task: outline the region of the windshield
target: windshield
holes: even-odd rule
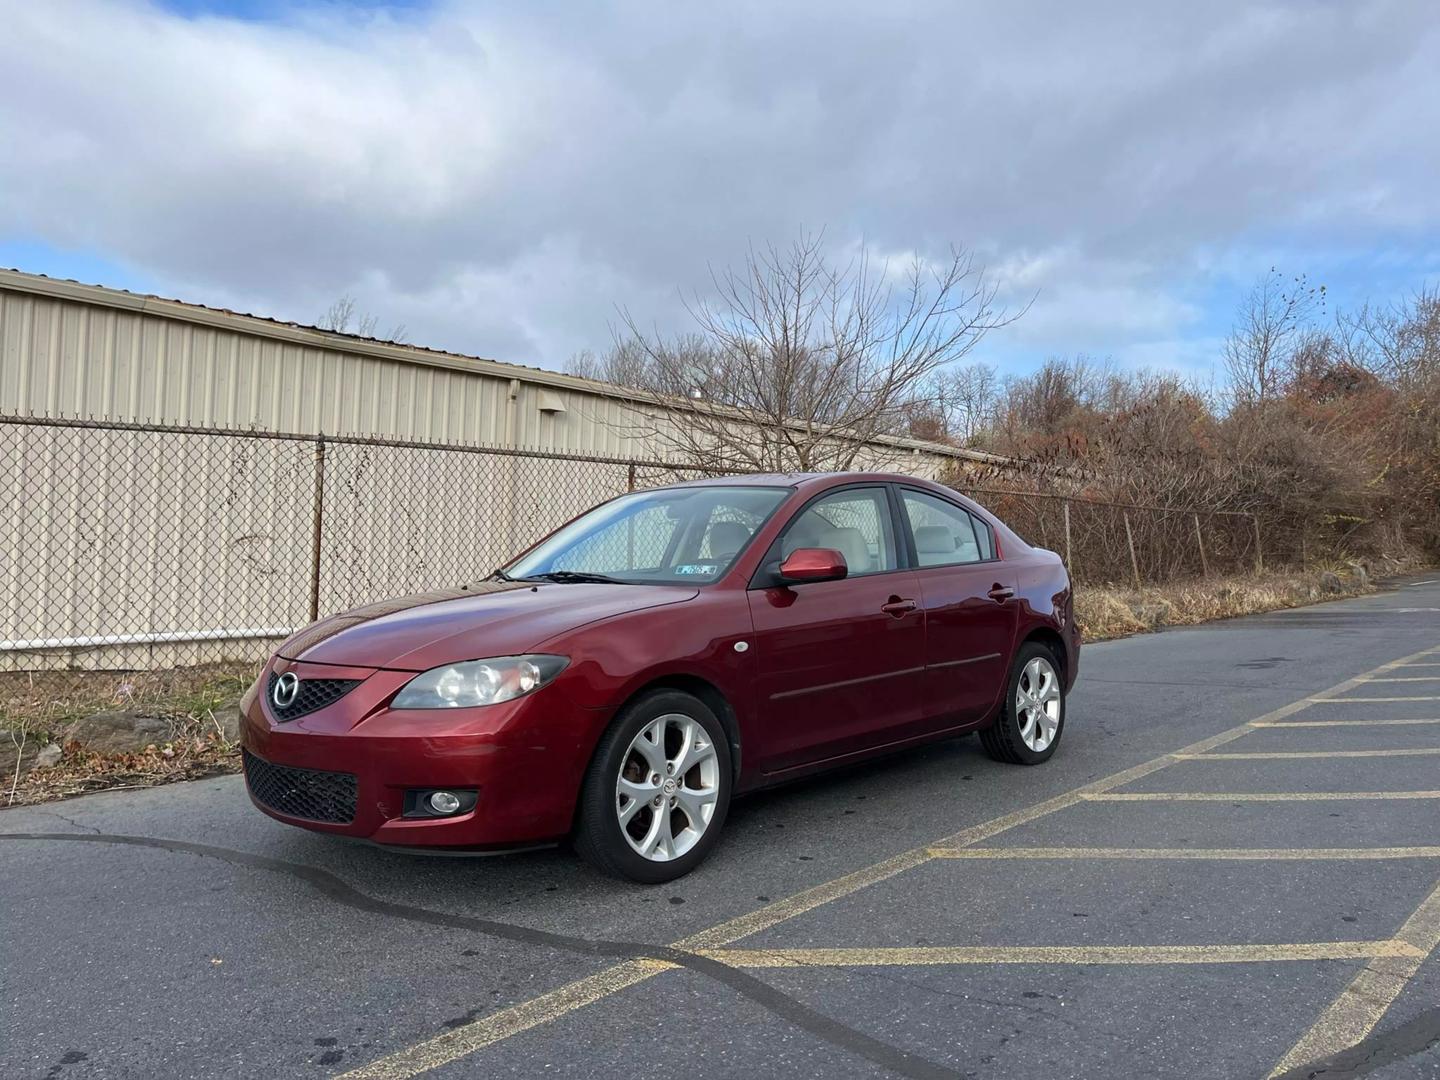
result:
[[[512,578],[564,581],[611,580],[635,584],[670,583],[704,583],[719,578],[730,566],[768,516],[789,495],[789,489],[758,487],[698,487],[665,489],[629,494],[598,507],[558,531],[504,570]]]

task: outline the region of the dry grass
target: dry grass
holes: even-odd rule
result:
[[[1275,574],[1236,578],[1204,579],[1137,590],[1118,586],[1085,586],[1076,589],[1076,617],[1085,640],[1096,641],[1152,631],[1168,625],[1187,625],[1243,615],[1296,607],[1377,591],[1371,582],[1350,574],[1337,574],[1339,591],[1326,591],[1322,571],[1300,574]]]
[[[0,723],[26,721],[33,732],[43,733],[60,727],[70,719],[109,709],[145,710],[147,715],[167,717],[201,714],[241,695],[254,679],[260,664],[217,664],[143,672],[86,671],[18,672],[0,673]]]

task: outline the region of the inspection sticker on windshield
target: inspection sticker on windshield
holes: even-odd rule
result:
[[[673,572],[679,575],[696,575],[709,576],[714,574],[717,568],[714,566],[688,564],[675,567]]]

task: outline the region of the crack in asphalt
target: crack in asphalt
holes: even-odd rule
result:
[[[379,899],[359,891],[326,870],[218,846],[133,835],[97,833],[0,833],[0,840],[89,842],[146,848],[212,858],[237,866],[281,873],[302,880],[328,898],[353,909],[412,922],[476,932],[503,940],[548,947],[580,955],[623,960],[651,959],[670,963],[712,978],[743,997],[819,1039],[899,1075],[920,1080],[957,1080],[960,1074],[862,1032],[813,1009],[758,978],[715,959],[672,946],[579,937],[470,916],[447,913]]]
[[[855,973],[862,978],[870,978],[913,989],[937,996],[968,1002],[976,1002],[1052,1020],[1076,1033],[1100,1034],[1117,1041],[1126,1037],[1120,1033],[1101,1028],[1087,1027],[1066,1018],[1042,1006],[985,997],[975,994],[954,991],[905,978],[880,970],[860,970]]]
[[[1395,1028],[1379,1034],[1374,1033],[1353,1046],[1321,1061],[1297,1067],[1282,1074],[1274,1080],[1349,1080],[1368,1075],[1384,1067],[1407,1058],[1414,1057],[1440,1045],[1440,1008],[1431,1008]]]
[[[58,819],[81,831],[100,836],[102,831],[92,826],[86,825],[57,811],[48,809],[30,808],[36,812]]]

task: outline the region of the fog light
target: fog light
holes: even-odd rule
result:
[[[428,806],[433,812],[443,815],[451,815],[461,808],[461,799],[454,793],[447,791],[434,791],[428,797]]]

